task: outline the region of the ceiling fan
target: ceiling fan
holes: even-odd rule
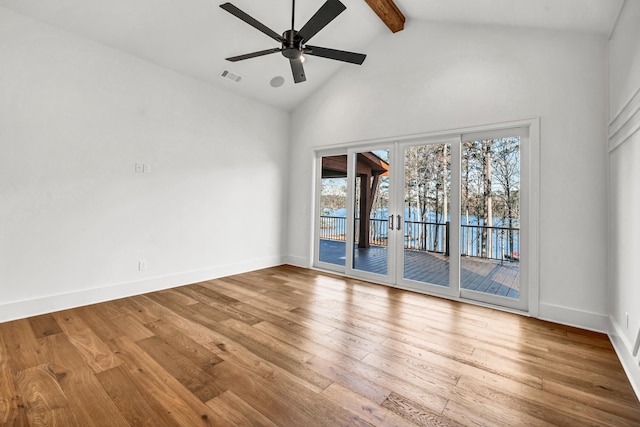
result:
[[[228,2],[220,5],[220,7],[270,37],[281,43],[281,47],[269,49],[227,58],[228,61],[235,62],[279,52],[285,57],[289,59],[295,83],[306,81],[303,65],[304,55],[311,55],[361,65],[364,61],[367,55],[345,51],[307,45],[306,43],[347,8],[338,0],[327,0],[320,8],[299,31],[295,30],[294,22],[295,14],[295,0],[293,0],[292,10],[291,29],[285,31],[281,36],[277,33]]]

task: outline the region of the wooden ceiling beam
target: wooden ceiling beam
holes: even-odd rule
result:
[[[405,17],[396,5],[393,0],[365,0],[366,2],[387,26],[393,33],[395,33],[404,29]]]

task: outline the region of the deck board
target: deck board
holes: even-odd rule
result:
[[[491,260],[462,256],[461,261],[461,288],[480,292],[493,294],[515,299],[519,298],[519,281],[520,275],[518,262]],[[430,284],[445,286],[449,286],[449,266],[448,257],[442,254],[405,249],[404,264],[404,278]],[[354,268],[378,274],[387,274],[387,248],[383,246],[373,246],[365,249],[354,248]],[[326,240],[322,239],[320,243],[320,261],[344,266],[346,258],[346,244],[344,241]]]

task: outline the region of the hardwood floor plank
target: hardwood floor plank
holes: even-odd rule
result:
[[[199,303],[194,305],[188,306],[173,305],[172,301],[163,295],[155,294],[149,294],[145,297],[151,300],[176,314],[185,318],[201,324],[206,327],[213,328],[219,320],[225,320],[229,318],[227,314],[208,306],[203,306],[203,310],[196,311],[195,307],[203,304]],[[207,311],[204,313],[201,311]]]
[[[441,413],[446,404],[447,397],[453,389],[454,385],[437,377],[431,376],[432,372],[418,371],[409,366],[394,362],[388,359],[375,354],[370,354],[362,360],[364,362],[406,383],[414,385],[418,389],[423,390],[423,400],[419,403],[427,407],[434,412]]]
[[[30,426],[80,426],[72,410],[70,409],[66,398],[56,379],[55,375],[46,364],[36,367],[27,369],[17,372],[16,379],[16,385],[19,392],[22,396],[26,407],[26,413]]]
[[[337,384],[377,404],[381,404],[388,397],[391,392],[390,388],[386,388],[383,384],[378,384],[354,372],[347,363],[341,363],[336,359],[327,360],[317,356],[306,362],[311,368],[320,374],[334,381],[330,386]],[[355,359],[350,362],[355,365],[359,362]]]
[[[256,300],[250,300],[250,303],[240,302],[235,302],[231,304],[239,310],[253,315],[262,320],[268,322],[297,334],[318,335],[323,335],[332,332],[334,329],[323,324],[306,319],[305,320],[304,324],[296,322],[290,316],[289,318],[290,312],[282,312],[285,317],[266,310],[269,308],[260,308],[253,304]]]
[[[311,353],[273,337],[268,334],[248,325],[243,322],[232,319],[229,319],[219,323],[228,328],[252,341],[263,346],[268,347],[285,359],[301,362],[304,362],[313,356]]]
[[[180,351],[168,344],[158,337],[152,337],[136,342],[136,343],[159,364],[203,402],[210,400],[224,391],[224,390],[217,386],[210,374],[200,368],[197,363],[182,355]],[[208,367],[213,368],[216,364],[209,364]]]
[[[230,426],[248,426],[271,427],[276,427],[278,426],[251,406],[241,399],[231,391],[228,390],[206,403],[208,406],[215,410],[217,415],[222,419]]]
[[[181,289],[180,292],[185,295],[188,295],[198,302],[189,307],[216,321],[221,321],[230,318],[234,318],[251,324],[259,322],[260,320],[246,313],[240,312],[233,307],[201,293],[200,290],[207,291],[207,288],[196,285],[190,287]]]
[[[549,427],[550,424],[534,417],[504,408],[496,405],[491,401],[479,396],[466,392],[462,392],[456,391],[451,397],[443,413],[444,416],[465,426],[504,426]]]
[[[230,390],[256,410],[278,425],[305,426],[318,426],[323,425],[311,416],[301,411],[291,403],[289,393],[281,393],[279,389],[272,389],[267,381],[259,381],[262,379],[249,370],[245,370],[232,362],[226,361],[214,367],[218,371],[215,377],[217,383],[226,389]]]
[[[120,411],[130,424],[134,426],[167,426],[167,427],[179,425],[151,394],[145,390],[137,387],[127,370],[120,366],[96,374],[97,378]]]
[[[92,306],[76,308],[75,312],[84,323],[88,327],[103,341],[107,341],[124,335],[124,332],[117,328],[111,319],[102,314],[100,308],[105,305],[94,305]]]
[[[42,339],[43,351],[48,361],[48,368],[55,377],[66,397],[69,407],[74,413],[80,426],[100,426],[109,427],[128,426],[128,424],[95,376],[93,370],[87,365],[79,352],[70,342],[65,334],[55,334]]]
[[[361,395],[335,383],[323,390],[322,394],[336,404],[341,406],[345,409],[358,414],[366,421],[373,425],[380,425],[392,427],[414,427],[416,424],[408,420],[378,403],[374,403]]]
[[[180,291],[180,288],[173,289],[167,289],[158,293],[168,298],[178,305],[185,305],[187,306],[195,304],[199,301],[194,299]],[[192,285],[188,288],[191,288],[197,285]]]
[[[123,368],[128,369],[130,376],[139,389],[145,390],[152,394],[165,409],[165,413],[171,414],[172,419],[176,420],[180,426],[216,426],[225,424],[218,421],[216,414],[203,402],[183,385],[137,345],[126,336],[112,341],[110,345],[117,349],[119,357],[123,360]]]
[[[534,395],[520,396],[497,389],[475,379],[463,377],[457,387],[472,395],[482,397],[493,403],[490,410],[501,414],[513,409],[519,415],[525,414],[552,425],[595,425],[630,426],[629,421],[614,415],[600,411],[587,405],[583,405],[542,391],[532,391]]]
[[[117,367],[120,363],[119,359],[115,355],[103,341],[99,338],[97,334],[86,325],[82,320],[78,312],[69,310],[55,313],[54,317],[71,342],[80,353],[92,369],[97,373]]]
[[[160,338],[180,354],[193,362],[202,370],[206,372],[212,367],[224,360],[206,348],[185,335],[182,332],[165,321],[160,320],[147,325],[148,329],[156,336]]]
[[[369,425],[357,416],[334,404],[323,396],[313,392],[293,382],[270,381],[254,375],[249,371],[226,360],[214,368],[218,373],[215,379],[277,424],[315,426],[344,425],[362,426]]]
[[[238,425],[327,426],[341,425],[412,426],[419,425],[464,426],[640,426],[640,405],[607,336],[500,311],[290,266],[280,266],[137,296],[0,324],[0,426],[65,425],[123,427],[129,425],[232,426]]]
[[[59,334],[63,332],[54,318],[50,313],[43,315],[32,317],[28,319],[31,326],[35,334],[36,338],[42,338],[50,335]]]
[[[6,345],[2,335],[0,333],[0,425],[28,425],[27,417],[24,407],[24,402],[21,394],[17,391],[14,379],[15,377],[15,372],[10,363],[10,356]]]
[[[135,319],[142,324],[151,323],[161,318],[161,316],[155,311],[150,310],[146,305],[148,299],[145,295],[140,295],[125,299],[113,301],[104,304],[114,305],[114,309]]]
[[[445,384],[454,385],[458,382],[461,376],[461,364],[448,358],[440,356],[430,352],[419,350],[412,355],[404,354],[399,351],[394,351],[388,350],[388,341],[385,342],[386,345],[374,354],[378,357],[383,358],[398,365],[403,365],[417,373],[422,373],[432,378]],[[441,360],[445,363],[436,363]]]
[[[152,319],[144,324],[150,324],[162,319],[170,324],[195,341],[201,344],[207,343],[215,339],[216,335],[215,331],[210,327],[217,324],[206,320],[209,327],[191,319],[178,314],[174,311],[154,301],[146,296],[137,297],[136,304],[146,313],[144,317]]]
[[[250,351],[243,346],[232,341],[222,339],[222,343],[212,342],[206,346],[224,360],[230,360],[240,366],[253,372],[258,376],[275,380],[281,376],[286,377],[286,380],[295,382],[317,393],[321,392],[330,382],[326,377],[314,371],[306,364],[301,364],[297,365],[292,362],[289,364],[283,364],[284,368],[274,364]]]
[[[365,357],[370,351],[353,346],[350,346],[348,342],[338,340],[332,338],[327,335],[312,335],[311,339],[294,334],[287,330],[274,325],[268,322],[261,322],[252,326],[253,327],[279,340],[301,349],[310,354],[323,355],[321,354],[335,351],[358,359]]]
[[[381,406],[420,426],[458,426],[462,425],[457,422],[430,410],[406,397],[391,392],[391,395],[383,402]]]
[[[257,334],[257,330],[244,329],[240,332],[234,327],[224,323],[220,323],[217,328],[218,332],[244,347],[252,353],[261,358],[292,373],[294,375],[316,387],[323,389],[332,382],[309,368],[304,362],[310,358],[310,354],[300,350],[292,352],[290,351],[293,347],[263,335],[261,336]],[[286,355],[289,354],[298,358],[292,358]],[[258,337],[259,342],[252,338]]]
[[[611,396],[604,397],[595,395],[572,386],[558,382],[553,379],[544,379],[543,388],[546,392],[601,410],[631,421],[635,421],[640,420],[640,406],[630,405]]]
[[[269,318],[265,317],[263,320],[268,321],[297,333],[304,331],[315,334],[326,334],[332,332],[335,328],[323,322],[317,320],[312,317],[308,317],[297,313],[298,308],[291,311],[285,311],[279,310],[270,312],[278,319],[273,321],[273,317]],[[257,299],[252,299],[245,302],[241,309],[244,311],[252,312],[256,310],[262,311],[266,311],[270,310],[268,304]],[[234,306],[238,306],[239,303],[234,303]]]
[[[0,323],[0,334],[4,339],[8,355],[12,368],[15,372],[37,367],[46,363],[46,359],[42,353],[42,350],[28,319],[22,319],[5,323]]]

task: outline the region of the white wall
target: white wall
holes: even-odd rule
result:
[[[640,355],[633,355],[633,350],[640,338],[640,226],[637,219],[640,208],[640,25],[640,1],[626,1],[617,25],[610,42],[609,56],[610,68],[610,92],[611,112],[609,130],[609,182],[610,188],[609,201],[610,205],[609,218],[610,236],[609,240],[610,254],[609,270],[610,320],[610,336],[637,393],[640,397]]]
[[[240,97],[0,8],[0,321],[277,264],[282,262],[288,161],[289,115]],[[134,173],[135,162],[150,164],[151,174]],[[147,261],[147,271],[138,271],[138,261]]]
[[[311,265],[311,227],[313,147],[346,142],[413,134],[541,117],[540,248],[540,316],[597,330],[606,330],[606,174],[607,69],[606,64],[607,41],[603,37],[555,32],[421,23],[411,21],[403,32],[381,36],[366,49],[367,59],[362,67],[346,68],[297,110],[292,115],[292,154],[289,250],[289,261],[301,265]]]

